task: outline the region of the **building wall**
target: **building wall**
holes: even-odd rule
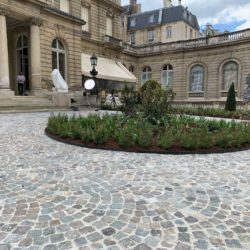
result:
[[[138,60],[132,57],[123,57],[123,62],[128,65],[134,63],[136,69],[135,74],[139,81],[137,88],[141,87],[141,79],[142,69],[146,66],[150,66],[152,70],[152,79],[161,82],[162,69],[164,65],[169,64],[173,65],[173,90],[176,94],[176,100],[191,101],[195,102],[198,101],[225,101],[226,97],[223,93],[227,91],[222,91],[222,68],[225,63],[231,61],[237,62],[239,67],[238,72],[238,84],[237,93],[238,99],[242,99],[242,92],[245,85],[247,75],[250,73],[250,40],[225,46],[223,45],[213,47],[188,49],[180,51],[173,51],[166,53],[162,53],[155,55],[139,56]],[[198,97],[189,97],[190,75],[190,71],[191,67],[198,64],[204,66],[205,72],[205,83],[204,98]]]
[[[130,31],[128,32],[129,34],[134,33],[135,35],[135,45],[147,44],[154,43],[162,42],[163,43],[191,39],[198,38],[199,34],[199,31],[195,29],[184,21],[177,21],[179,22],[174,22],[162,25],[158,25],[153,27],[146,28],[138,30]],[[153,29],[154,33],[154,41],[149,43],[148,38],[148,31]],[[172,27],[172,35],[169,39],[167,36],[167,27]],[[126,41],[130,43],[130,35],[126,36]],[[190,30],[192,30],[193,37],[190,37]]]

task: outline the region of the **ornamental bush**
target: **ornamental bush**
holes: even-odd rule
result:
[[[234,84],[233,82],[230,88],[228,93],[226,102],[225,106],[225,110],[228,111],[235,111],[236,109],[236,105],[235,90]]]
[[[144,92],[145,91],[150,88],[151,89],[161,88],[161,86],[157,81],[153,80],[149,80],[147,81],[146,81],[140,89],[140,90],[143,94]]]

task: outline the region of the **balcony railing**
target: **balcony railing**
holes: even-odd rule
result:
[[[208,46],[212,46],[221,44],[225,43],[238,41],[250,38],[250,29],[235,32],[225,33],[219,35],[208,37],[204,37],[196,39],[180,41],[173,42],[167,43],[157,43],[153,44],[137,45],[131,46],[131,45],[127,43],[123,43],[123,46],[126,51],[133,53],[139,54],[158,53],[164,51],[178,50],[192,48],[196,48]]]
[[[104,38],[103,39],[104,43],[109,43],[109,44],[117,46],[122,47],[122,41],[120,39],[110,36],[106,35],[102,37]]]

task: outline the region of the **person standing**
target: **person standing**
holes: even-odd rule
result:
[[[24,92],[24,84],[26,79],[25,78],[25,77],[22,72],[19,72],[18,77],[17,75],[18,89],[19,95],[20,95],[22,96]]]

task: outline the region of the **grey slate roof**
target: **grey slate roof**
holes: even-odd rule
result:
[[[128,29],[129,31],[138,29],[147,28],[160,24],[165,24],[177,21],[181,21],[181,20],[186,22],[194,28],[199,30],[199,26],[198,22],[197,17],[190,12],[182,6],[181,5],[179,6],[175,6],[167,8],[159,9],[145,12],[137,14],[131,15],[128,18]]]

